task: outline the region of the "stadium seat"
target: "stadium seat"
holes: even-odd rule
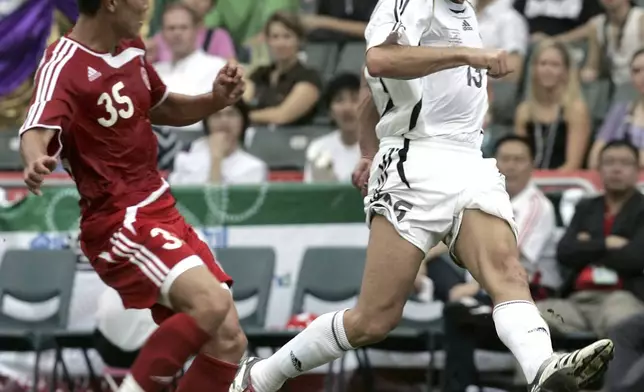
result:
[[[626,84],[616,85],[612,99],[612,103],[621,102],[629,102],[637,99],[639,94],[634,86],[630,83],[624,83]]]
[[[0,133],[0,170],[10,171],[21,170],[22,168],[22,162],[19,151],[19,137],[17,131],[4,131]]]
[[[256,132],[248,149],[248,152],[261,159],[268,164],[269,168],[273,170],[302,170],[306,162],[306,150],[313,139],[331,132],[333,128],[326,126],[310,126],[294,127],[257,127]]]
[[[169,132],[177,138],[182,145],[182,149],[187,150],[190,146],[192,142],[203,136],[204,136],[204,132],[200,130],[196,131],[192,130],[183,130],[175,128],[168,128]],[[160,138],[158,142],[163,142]],[[157,138],[159,135],[157,133]]]
[[[517,83],[504,81],[490,81],[492,92],[492,116],[495,123],[504,124],[513,124],[515,112],[517,105],[517,101],[516,97],[517,91]]]
[[[591,114],[594,125],[600,125],[608,111],[610,102],[610,82],[606,80],[600,80],[595,82],[590,83],[583,85],[583,94],[586,100],[588,107],[588,109]]]
[[[306,65],[318,71],[323,79],[324,80],[328,80],[335,70],[338,59],[338,50],[339,52],[338,44],[330,42],[310,42],[305,46]]]
[[[359,75],[365,60],[366,45],[362,42],[347,42],[342,49],[339,55],[339,59],[334,74],[351,73]]]
[[[65,330],[67,326],[70,303],[76,268],[76,257],[70,250],[7,250],[0,266],[0,303],[2,307],[0,311],[0,351],[35,352],[35,362],[33,372],[33,390],[36,391],[40,376],[39,372],[40,358],[43,350],[57,348],[54,337],[57,332]],[[6,307],[9,299],[28,304],[57,303],[56,311],[37,320],[21,318],[11,313]],[[63,374],[69,384],[71,380],[58,348],[53,372],[56,373],[58,364],[62,365]]]
[[[273,248],[261,248],[228,247],[215,249],[217,259],[227,273],[232,277],[235,282],[232,292],[235,303],[239,304],[244,301],[254,301],[254,309],[248,313],[240,313],[240,323],[243,328],[265,328],[266,314],[273,279],[275,271],[276,256]]]

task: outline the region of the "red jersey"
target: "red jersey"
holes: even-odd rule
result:
[[[149,112],[167,97],[167,88],[151,65],[146,62],[144,45],[141,39],[122,41],[114,53],[97,53],[67,37],[63,37],[48,47],[35,76],[35,88],[29,112],[19,134],[35,127],[58,130],[48,149],[50,155],[59,155],[65,167],[76,182],[81,198],[80,205],[84,222],[99,216],[113,215],[147,200],[147,205],[165,195],[163,199],[172,199],[157,168],[157,140],[151,128]],[[174,200],[166,200],[166,204],[174,205]],[[149,200],[154,193],[157,199]]]

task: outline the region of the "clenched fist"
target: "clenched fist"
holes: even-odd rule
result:
[[[471,67],[479,69],[488,69],[487,75],[493,78],[501,78],[513,72],[515,70],[509,68],[508,59],[508,53],[502,50],[492,49],[483,49],[473,48],[469,54],[468,58],[468,62]]]

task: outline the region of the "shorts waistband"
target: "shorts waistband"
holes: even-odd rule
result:
[[[409,143],[411,147],[426,148],[456,151],[472,154],[482,154],[481,147],[477,144],[432,137],[426,137],[424,138],[411,139]],[[403,148],[406,138],[401,136],[389,136],[381,139],[380,142],[380,148]]]

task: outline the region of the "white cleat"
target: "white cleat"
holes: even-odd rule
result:
[[[251,379],[250,372],[252,367],[262,359],[254,357],[246,357],[240,362],[238,370],[236,375],[229,389],[229,392],[256,392],[252,384]]]
[[[614,348],[613,342],[608,339],[603,339],[583,348],[567,354],[554,354],[542,364],[533,382],[528,387],[528,392],[575,392],[585,388],[600,378],[606,370],[609,362],[613,358]]]

